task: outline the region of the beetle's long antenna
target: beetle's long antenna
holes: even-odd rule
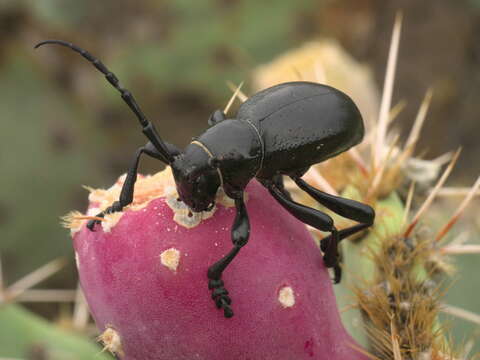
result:
[[[100,71],[114,88],[120,92],[122,98],[125,102],[136,115],[142,127],[144,133],[164,158],[163,161],[170,164],[174,161],[173,155],[169,152],[167,147],[158,134],[154,126],[146,117],[141,110],[130,91],[122,87],[118,79],[103,63],[88,52],[73,44],[62,40],[46,40],[35,45],[35,49],[46,44],[58,44],[69,48],[78,53],[94,65],[96,69]]]

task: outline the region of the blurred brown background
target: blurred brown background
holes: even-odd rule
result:
[[[469,185],[480,172],[477,156],[480,150],[478,118],[480,82],[480,1],[476,0],[336,0],[214,0],[202,1],[180,0],[103,0],[0,0],[0,7],[0,234],[0,251],[5,279],[8,284],[57,256],[72,257],[68,233],[59,226],[59,217],[72,209],[85,209],[87,192],[79,185],[106,187],[127,169],[136,148],[145,142],[137,121],[115,91],[94,68],[78,55],[64,48],[48,46],[34,51],[32,46],[41,40],[55,38],[74,42],[99,57],[121,80],[123,85],[132,91],[145,112],[168,141],[183,146],[207,127],[207,119],[214,109],[223,108],[231,94],[224,81],[244,82],[247,94],[251,74],[256,67],[309,40],[330,37],[338,40],[356,60],[370,66],[379,90],[382,86],[395,11],[403,10],[404,21],[393,104],[405,98],[408,104],[397,123],[405,133],[409,128],[427,88],[432,86],[435,93],[422,139],[417,149],[431,158],[462,145],[464,150],[453,180],[456,185]],[[77,282],[74,267],[70,261],[69,268],[41,285],[47,288],[74,288]],[[58,315],[58,304],[34,304],[30,308],[52,319]],[[162,164],[147,159],[141,164],[142,172],[155,172]],[[0,350],[2,343],[0,322]]]

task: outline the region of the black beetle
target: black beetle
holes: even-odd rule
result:
[[[364,133],[363,121],[360,113],[353,101],[346,94],[329,86],[308,82],[291,82],[280,84],[259,92],[251,97],[241,105],[235,119],[226,119],[223,111],[218,110],[213,113],[208,122],[211,127],[187,146],[184,152],[161,139],[152,123],[144,115],[131,93],[120,85],[117,77],[100,61],[84,50],[73,44],[59,40],[49,40],[38,43],[35,48],[47,44],[59,44],[76,51],[93,64],[120,93],[123,99],[135,114],[143,128],[143,132],[150,141],[136,152],[135,159],[128,172],[118,201],[97,216],[102,217],[107,213],[119,211],[132,202],[139,160],[142,153],[160,160],[172,168],[179,196],[194,212],[208,210],[213,206],[218,188],[222,186],[226,194],[235,201],[236,214],[231,232],[233,247],[231,251],[208,269],[209,288],[217,307],[223,309],[225,317],[234,316],[230,306],[231,300],[221,278],[224,270],[248,241],[250,226],[243,196],[244,189],[251,179],[256,178],[285,209],[302,222],[331,234],[322,240],[321,248],[325,265],[334,269],[334,281],[339,283],[341,276],[339,262],[338,243],[343,239],[368,227],[373,224],[375,213],[370,206],[354,201],[325,193],[314,188],[300,178],[310,166],[342,153],[361,141]],[[357,225],[338,231],[329,215],[293,201],[283,185],[283,175],[289,176],[299,187],[321,204],[339,215],[357,221]],[[87,225],[92,232],[98,220],[92,220]]]

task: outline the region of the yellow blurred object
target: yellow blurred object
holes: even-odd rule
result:
[[[378,115],[379,103],[379,93],[370,70],[367,66],[359,63],[343,49],[339,43],[331,38],[309,42],[298,48],[290,51],[278,57],[270,63],[258,67],[253,74],[253,86],[255,90],[260,90],[283,82],[303,80],[317,82],[333,86],[349,95],[360,109],[366,123],[367,130]]]

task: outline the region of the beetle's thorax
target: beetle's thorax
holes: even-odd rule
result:
[[[201,147],[206,149],[211,157],[215,159],[222,176],[225,190],[228,196],[228,187],[232,187],[238,190],[242,190],[246,185],[257,173],[262,166],[263,158],[263,143],[259,131],[250,123],[244,120],[227,119],[209,128],[206,132],[196,139],[194,143]]]

